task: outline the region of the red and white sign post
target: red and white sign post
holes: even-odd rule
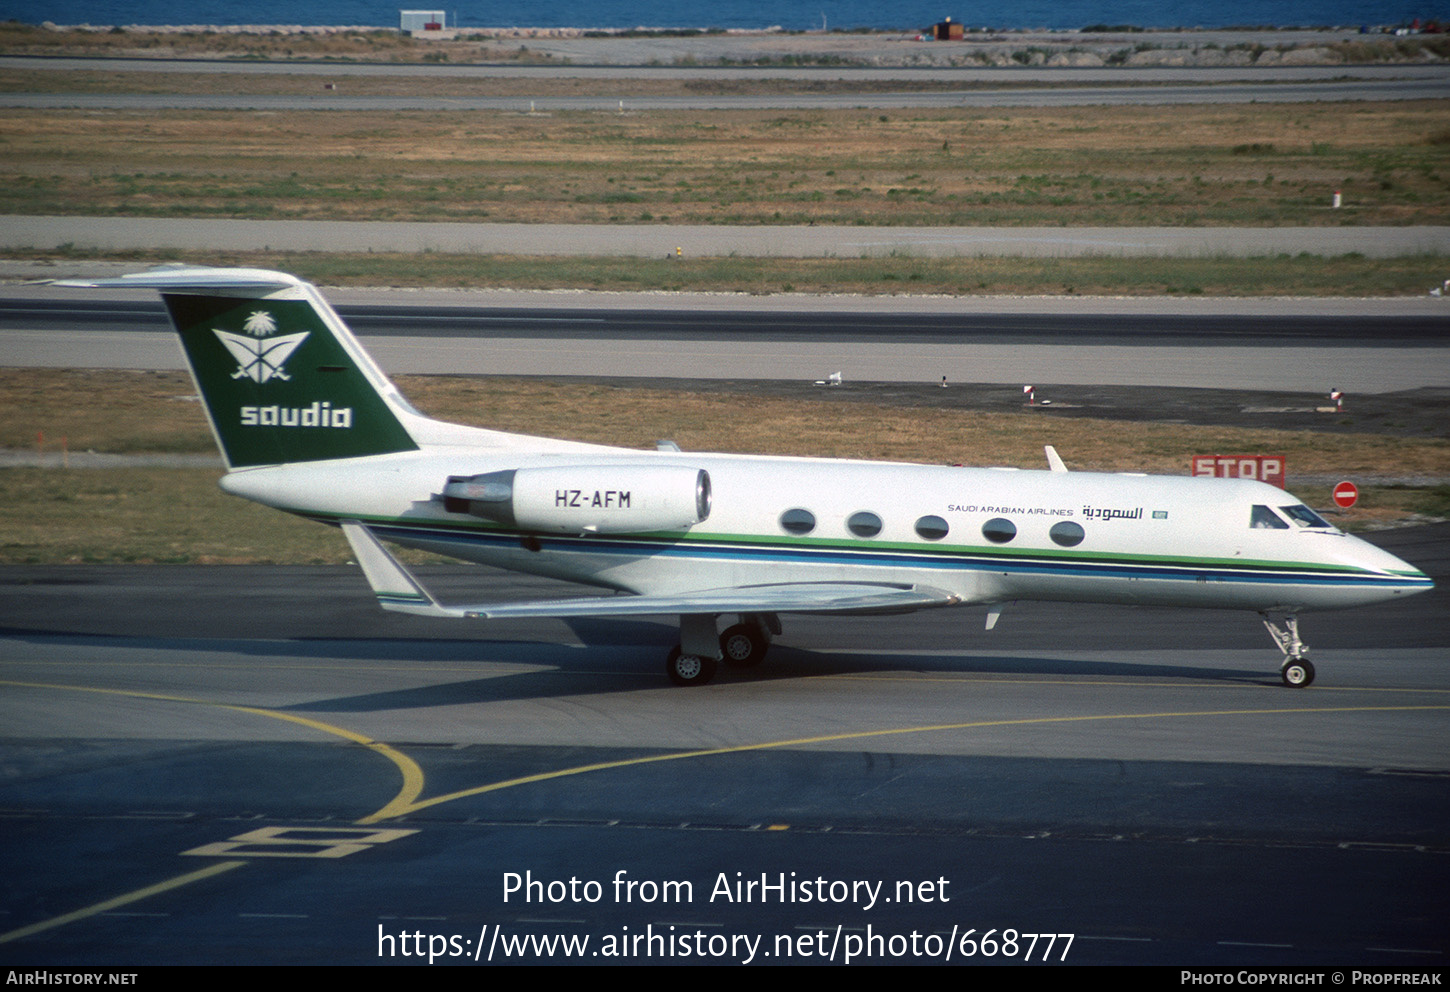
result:
[[[1342,481],[1335,486],[1332,494],[1335,504],[1342,509],[1347,509],[1353,506],[1357,501],[1359,493],[1357,486],[1353,483],[1348,481]]]

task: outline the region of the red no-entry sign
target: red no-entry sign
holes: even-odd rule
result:
[[[1346,509],[1352,507],[1356,502],[1359,494],[1357,487],[1352,482],[1344,481],[1336,485],[1333,490],[1333,499],[1338,507]]]

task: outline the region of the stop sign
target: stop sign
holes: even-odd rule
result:
[[[1333,490],[1333,499],[1338,507],[1348,509],[1356,503],[1358,496],[1358,488],[1351,482],[1345,481],[1336,485]]]

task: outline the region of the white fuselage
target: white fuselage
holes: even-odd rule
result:
[[[1019,599],[1202,606],[1291,612],[1367,604],[1430,588],[1429,578],[1394,556],[1328,526],[1252,527],[1253,507],[1283,508],[1299,504],[1289,493],[1263,483],[1183,477],[962,468],[893,463],[580,448],[546,455],[450,446],[381,457],[234,471],[221,484],[229,492],[324,521],[359,519],[386,540],[475,562],[653,596],[693,590],[794,582],[876,582],[924,585],[950,592],[962,603],[997,603]],[[709,517],[683,530],[642,534],[530,532],[446,509],[438,495],[450,478],[533,467],[588,466],[593,484],[617,469],[621,482],[610,493],[628,491],[633,468],[674,464],[707,471],[713,492]]]

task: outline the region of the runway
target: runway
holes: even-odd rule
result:
[[[144,248],[206,254],[221,244],[240,251],[438,252],[481,255],[669,257],[677,251],[689,258],[734,256],[799,258],[932,257],[1264,257],[1302,253],[1330,257],[1354,253],[1375,258],[1450,252],[1450,227],[1431,225],[1406,226],[1173,228],[1157,227],[904,227],[816,225],[552,224],[401,221],[258,220],[234,218],[185,218],[0,215],[0,247],[110,251]],[[67,270],[93,268],[96,263],[63,263]]]
[[[568,63],[492,63],[277,61],[216,58],[149,58],[0,55],[0,68],[21,72],[66,74],[100,69],[113,73],[164,73],[181,77],[201,75],[332,77],[446,79],[586,79],[597,84],[615,80],[785,80],[798,82],[843,81],[925,81],[977,86],[1013,81],[1025,84],[1140,85],[1193,82],[1199,84],[1417,80],[1443,82],[1450,74],[1445,65],[1427,63],[1243,66],[1075,67],[1014,65],[1009,69],[982,66],[902,64],[854,65],[749,65],[736,53],[736,64],[709,64],[726,53],[697,54],[689,63],[674,64],[658,55],[662,45],[731,42],[718,36],[687,41],[665,38],[635,39],[636,60],[620,61],[599,50],[628,39],[573,39],[583,49],[565,53],[566,39],[537,39],[534,46],[557,47]],[[1236,31],[1218,35],[1195,31],[1197,41],[1222,45],[1281,41],[1283,36],[1271,31],[1250,37]],[[1134,32],[1133,42],[1181,43],[1181,33],[1170,32],[1151,39]],[[1295,41],[1329,43],[1341,40],[1336,31],[1317,37],[1296,30]],[[914,55],[934,51],[910,44]],[[796,36],[795,43],[811,44],[808,37]],[[1047,35],[1044,39],[1061,43],[1061,35]]]
[[[1018,604],[987,634],[977,609],[847,621],[791,617],[762,669],[686,691],[668,686],[661,667],[673,620],[455,624],[381,614],[353,568],[0,568],[0,716],[7,889],[0,940],[11,964],[332,963],[514,961],[662,962],[941,961],[1068,963],[1441,966],[1446,952],[1450,687],[1445,624],[1450,524],[1382,536],[1382,542],[1439,580],[1436,592],[1380,607],[1304,618],[1321,677],[1308,691],[1279,687],[1276,654],[1252,614]],[[425,573],[443,596],[549,594],[550,582],[439,566]]]
[[[795,300],[795,310],[748,297],[715,298],[707,309],[669,309],[592,295],[558,306],[552,294],[513,294],[510,306],[471,306],[463,294],[384,294],[341,291],[329,294],[383,368],[392,374],[421,373],[816,381],[838,370],[848,382],[977,383],[1152,386],[1325,393],[1333,388],[1359,394],[1450,387],[1450,364],[1445,361],[1447,319],[1443,300],[1204,302],[1200,307],[1155,301],[1050,299],[1023,308],[1021,300],[970,300],[944,312],[940,302],[897,298],[843,311],[828,301]],[[0,303],[0,367],[182,368],[181,355],[157,302],[99,300],[82,291],[22,294],[15,286]]]
[[[202,59],[99,59],[0,57],[0,68],[40,78],[53,72],[56,92],[2,92],[0,106],[30,109],[196,110],[500,112],[511,113],[593,112],[628,113],[681,110],[976,108],[1111,105],[1164,105],[1444,99],[1448,69],[1438,64],[1278,66],[1035,68],[939,67],[888,65],[864,67],[605,65],[457,65],[222,61]],[[324,76],[336,89],[290,93],[188,93],[185,81],[200,74],[288,75],[315,81]],[[176,93],[73,92],[62,74],[100,70],[110,73],[169,73],[177,77]],[[680,94],[641,94],[619,87],[624,80],[719,82],[722,89],[747,81],[778,81],[808,89],[823,83],[837,85],[837,92],[784,91],[741,94],[703,90]],[[441,95],[428,87],[433,79],[466,80],[510,79],[538,82],[541,91],[533,95]],[[416,92],[405,94],[357,94],[348,92],[379,78],[400,75],[417,78]],[[587,80],[592,93],[560,95],[547,87],[560,80]],[[901,92],[876,91],[890,81],[901,81]],[[924,82],[955,88],[922,90],[913,87]]]
[[[804,110],[1120,106],[1431,100],[1445,98],[1443,79],[1335,82],[1247,84],[1235,87],[1158,85],[1144,88],[1075,86],[1061,89],[1006,89],[986,91],[811,94],[660,96],[583,96],[497,97],[381,96],[210,94],[0,93],[0,107],[31,110],[109,110],[143,112],[167,110],[250,111],[278,113],[318,111],[453,112],[492,111],[510,113],[690,111],[745,110]]]

